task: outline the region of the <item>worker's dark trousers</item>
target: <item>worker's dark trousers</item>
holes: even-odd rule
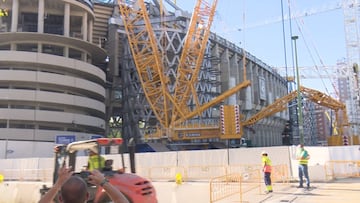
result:
[[[271,173],[269,172],[264,172],[264,181],[266,186],[272,185],[271,184]]]

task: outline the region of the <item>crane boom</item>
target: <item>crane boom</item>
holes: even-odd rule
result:
[[[287,109],[288,102],[292,100],[297,97],[297,92],[295,91],[292,92],[276,100],[270,105],[266,107],[262,110],[257,113],[248,119],[246,121],[242,122],[242,126],[246,126],[253,125],[260,120],[264,118]]]
[[[348,137],[344,132],[344,127],[349,125],[345,104],[344,104],[333,98],[319,91],[301,86],[299,90],[304,98],[308,99],[317,104],[323,106],[327,107],[335,111],[336,121],[339,135]],[[255,124],[258,121],[266,117],[286,109],[289,102],[297,97],[297,91],[294,91],[274,101],[273,103],[254,115],[246,121],[242,122],[241,126],[247,126]],[[339,113],[340,109],[342,111],[342,115],[340,119]]]
[[[158,49],[154,32],[151,25],[145,4],[143,0],[138,0],[134,5],[128,5],[125,0],[118,0],[121,15],[128,38],[129,44],[134,60],[144,93],[155,115],[162,126],[168,126],[170,122],[169,114],[170,110],[169,94],[166,88],[167,86],[167,79],[164,75],[163,70],[163,65],[161,61],[161,55]]]
[[[176,70],[176,76],[174,86],[174,91],[170,93],[170,88],[172,79],[163,72],[166,70],[165,63],[161,59],[160,49],[156,41],[156,36],[152,28],[152,24],[147,13],[147,8],[143,0],[138,0],[131,4],[127,4],[125,0],[118,0],[122,19],[128,39],[131,51],[144,94],[160,125],[156,127],[156,132],[149,131],[148,137],[153,137],[173,139],[182,132],[195,132],[197,129],[189,129],[181,127],[186,120],[200,114],[205,110],[227,98],[241,89],[250,85],[250,81],[246,80],[246,73],[244,69],[244,81],[233,88],[223,93],[209,102],[200,105],[196,94],[195,84],[198,80],[198,75],[202,66],[204,55],[210,35],[210,28],[214,17],[217,0],[213,0],[211,5],[203,0],[198,0],[191,19],[187,33],[184,39],[184,44],[178,66]],[[204,137],[211,138],[218,136],[213,133],[210,133],[204,129],[212,131],[217,131],[213,126],[200,124]],[[190,109],[187,104],[192,99],[196,103],[196,107]]]
[[[186,37],[179,63],[177,70],[177,77],[175,85],[175,89],[173,97],[175,102],[180,108],[173,108],[172,117],[172,123],[179,119],[182,115],[186,114],[190,111],[187,104],[190,98],[190,93],[193,92],[193,97],[198,108],[199,104],[194,86],[198,78],[198,74],[200,70],[203,61],[203,57],[210,33],[210,29],[213,19],[217,2],[217,0],[214,0],[210,7],[209,3],[203,0],[198,0],[194,10]]]

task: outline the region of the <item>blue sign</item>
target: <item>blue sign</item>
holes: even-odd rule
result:
[[[93,135],[89,138],[91,139],[95,139],[102,138],[104,136],[98,135]]]
[[[73,143],[76,139],[75,135],[56,135],[56,138],[55,143],[58,144],[65,144],[63,145],[70,144],[72,141]]]

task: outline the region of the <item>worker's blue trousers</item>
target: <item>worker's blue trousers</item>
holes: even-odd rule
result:
[[[307,188],[308,187],[310,187],[310,181],[308,171],[308,165],[306,164],[299,164],[298,170],[299,174],[299,186],[303,186],[303,177],[305,177],[306,181]]]

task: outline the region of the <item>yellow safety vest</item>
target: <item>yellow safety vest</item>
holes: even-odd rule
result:
[[[90,156],[88,162],[89,165],[88,170],[93,171],[91,170],[98,169],[102,170],[102,167],[103,169],[105,165],[105,161],[104,157],[103,157],[99,155],[92,155],[94,156]]]
[[[307,151],[305,150],[300,150],[298,153],[299,164],[306,165],[308,164],[309,155]]]
[[[264,156],[262,156],[263,170],[263,172],[267,172],[271,173],[271,164],[272,166],[271,161],[269,158],[270,157]]]

